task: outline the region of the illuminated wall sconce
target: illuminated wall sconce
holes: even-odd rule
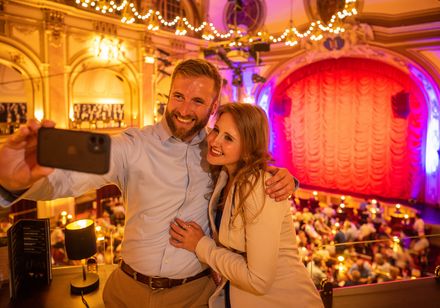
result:
[[[144,58],[144,62],[150,64],[154,64],[155,62],[155,57],[151,56],[145,56]]]
[[[98,58],[105,61],[114,61],[119,60],[123,58],[125,54],[123,46],[118,39],[110,39],[102,36],[100,37],[96,37],[93,43],[93,45],[91,50],[94,55]]]
[[[42,110],[38,109],[36,111],[35,109],[34,115],[37,120],[40,121],[44,118],[44,112]]]

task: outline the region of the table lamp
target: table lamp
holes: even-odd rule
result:
[[[97,252],[96,243],[95,225],[93,220],[89,219],[83,219],[81,220],[75,221],[67,225],[65,229],[65,245],[68,258],[72,260],[81,260],[86,259],[94,255]],[[99,285],[99,276],[95,273],[87,273],[84,263],[82,264],[82,275],[71,280],[71,294],[87,294],[97,289]]]

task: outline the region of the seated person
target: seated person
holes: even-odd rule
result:
[[[371,283],[373,279],[373,275],[371,266],[368,261],[365,260],[359,257],[357,257],[354,264],[349,269],[347,274],[351,280],[355,280],[353,276],[353,272],[355,271],[360,274],[359,275],[359,279],[356,280],[361,284]]]

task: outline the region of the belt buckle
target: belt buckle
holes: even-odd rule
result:
[[[159,290],[163,290],[166,288],[157,288],[153,286],[153,278],[149,276],[148,279],[148,285],[153,291],[157,290],[161,291]]]

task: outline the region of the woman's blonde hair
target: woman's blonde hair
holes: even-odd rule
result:
[[[268,149],[269,145],[269,127],[267,117],[263,109],[255,105],[240,103],[230,103],[219,106],[217,117],[218,118],[223,114],[227,113],[231,115],[237,127],[241,140],[241,147],[242,151],[240,160],[239,160],[235,174],[229,176],[234,176],[235,187],[233,189],[238,198],[238,204],[235,204],[236,214],[233,219],[240,215],[245,223],[244,206],[245,202],[260,179],[261,171],[265,169],[271,160],[271,157]],[[223,166],[210,166],[214,185]],[[257,213],[254,218],[260,213]]]

